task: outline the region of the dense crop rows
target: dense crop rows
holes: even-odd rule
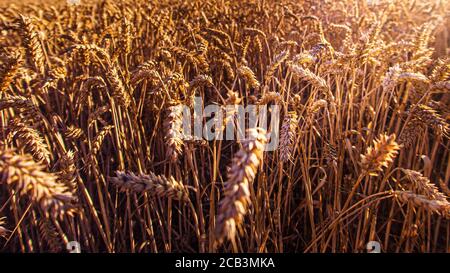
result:
[[[364,252],[368,241],[378,241],[386,252],[450,252],[450,149],[448,121],[450,117],[450,67],[449,48],[450,4],[446,1],[399,0],[395,1],[308,0],[258,1],[197,0],[103,1],[73,1],[26,5],[2,4],[0,17],[0,250],[10,252],[65,252],[67,242],[79,241],[84,252]],[[201,97],[204,105],[218,105],[224,112],[214,118],[237,124],[236,112],[225,105],[279,105],[281,121],[276,128],[248,128],[246,140],[207,140],[182,138],[180,104],[193,108],[195,97]],[[280,145],[275,151],[264,151],[270,132],[279,131]]]

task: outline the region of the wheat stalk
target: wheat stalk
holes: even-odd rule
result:
[[[274,57],[272,64],[267,67],[266,72],[264,77],[265,81],[265,85],[267,86],[274,75],[275,72],[278,67],[288,58],[289,58],[289,52],[288,50],[284,50]]]

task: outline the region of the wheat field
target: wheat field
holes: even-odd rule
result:
[[[79,242],[82,252],[183,253],[232,252],[278,253],[283,252],[366,252],[367,242],[380,242],[382,252],[450,252],[450,130],[450,2],[445,0],[424,1],[300,0],[207,1],[195,0],[122,0],[74,1],[0,1],[0,252],[67,252],[66,244],[73,241]],[[246,128],[248,138],[242,140],[196,139],[183,137],[181,125],[182,113],[177,106],[185,105],[192,110],[196,98],[201,98],[204,105],[214,105],[224,111],[214,119],[237,124],[236,113],[225,105],[263,105],[280,107],[280,122],[275,126]],[[279,146],[274,152],[263,149],[271,139],[269,132],[279,132]],[[200,121],[207,122],[209,118],[200,116]]]

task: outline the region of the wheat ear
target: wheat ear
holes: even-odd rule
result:
[[[238,68],[238,74],[245,79],[246,82],[249,87],[256,89],[260,87],[260,84],[256,77],[255,73],[247,66],[243,65]]]
[[[59,161],[60,171],[58,174],[59,179],[68,189],[74,196],[76,196],[77,188],[77,169],[75,163],[75,156],[73,151],[69,150],[67,153],[63,154]]]
[[[7,218],[3,217],[0,217],[0,237],[2,237],[6,236],[6,234],[10,231],[8,230],[3,226],[5,223],[5,219]]]
[[[283,121],[281,129],[280,140],[280,157],[281,161],[286,162],[291,158],[293,148],[296,135],[296,131],[298,126],[298,117],[296,111],[290,111],[286,116]]]
[[[62,243],[54,226],[50,221],[49,219],[45,218],[41,219],[40,219],[38,224],[39,228],[39,232],[41,236],[47,244],[51,253],[57,253],[62,251]]]
[[[417,120],[423,123],[424,126],[429,126],[435,130],[439,134],[445,134],[449,132],[449,126],[445,119],[440,116],[437,111],[430,107],[422,104],[418,104],[414,106],[413,105],[411,110],[409,111],[413,119]]]
[[[405,169],[401,169],[406,175],[408,179],[414,186],[418,191],[418,193],[422,194],[426,196],[430,199],[432,199],[442,201],[446,201],[447,197],[441,192],[439,190],[434,184],[432,184],[428,178],[424,176],[419,172],[413,170]]]
[[[165,129],[166,134],[165,139],[166,146],[167,150],[166,151],[166,155],[171,162],[177,162],[178,158],[182,151],[183,140],[181,139],[182,133],[182,107],[178,105],[168,107],[167,112],[166,118],[165,118],[163,126]]]
[[[43,121],[41,113],[38,107],[30,100],[22,96],[8,96],[0,100],[0,111],[7,108],[11,108],[24,114],[25,118],[34,122],[38,125],[42,124]]]
[[[19,54],[14,54],[12,55],[7,57],[4,64],[1,66],[0,71],[0,93],[4,92],[6,90],[13,80],[21,64],[21,58]]]
[[[26,55],[27,63],[34,69],[39,73],[44,74],[45,70],[45,63],[44,56],[41,43],[35,26],[31,18],[20,15],[18,20],[19,30],[22,37],[22,44],[26,51]]]
[[[150,171],[149,174],[135,174],[131,172],[116,171],[116,177],[110,177],[110,182],[122,190],[130,190],[137,193],[142,193],[146,192],[154,196],[172,198],[176,200],[187,201],[189,200],[187,189],[182,183],[175,180],[172,176],[168,177],[161,175],[157,175]]]
[[[377,171],[382,171],[382,167],[388,167],[388,164],[391,163],[397,154],[400,147],[395,141],[395,134],[389,135],[381,134],[379,139],[374,140],[374,145],[367,148],[365,155],[361,155],[361,163],[363,171],[372,176],[378,176]]]
[[[412,192],[408,191],[396,191],[393,193],[396,198],[403,203],[409,203],[418,208],[423,208],[429,211],[436,213],[450,219],[450,203],[446,201],[440,200],[433,200],[424,195],[416,194]]]
[[[39,163],[35,162],[29,154],[20,155],[16,154],[14,150],[7,149],[0,152],[0,181],[13,186],[20,195],[27,195],[40,206],[44,213],[49,214],[54,218],[63,216],[65,212],[70,212],[74,199],[71,193],[62,185],[57,182],[57,178],[54,174],[44,171],[45,167]]]
[[[16,118],[9,121],[9,127],[8,125],[10,131],[15,137],[17,139],[21,146],[24,146],[25,150],[33,155],[33,158],[37,161],[44,161],[48,166],[50,163],[50,153],[43,139],[36,130],[30,127],[24,123],[19,120],[21,119]]]

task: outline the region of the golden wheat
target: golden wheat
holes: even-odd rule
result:
[[[68,1],[28,1],[22,3],[5,0],[0,5],[0,213],[0,248],[6,252],[65,252],[64,244],[73,240],[79,241],[83,252],[361,252],[369,239],[381,241],[383,252],[449,252],[449,170],[450,68],[448,29],[450,9],[449,0],[383,1],[324,0],[242,1],[168,0]],[[225,138],[208,141],[203,138],[205,127],[223,116],[224,126],[215,129]],[[212,106],[220,111],[211,118],[197,107],[198,97],[202,102],[201,108]],[[249,140],[234,139],[251,126]],[[251,124],[254,105],[258,110],[258,124]],[[185,121],[189,121],[195,138],[189,137]]]
[[[220,242],[227,238],[234,240],[236,234],[236,230],[243,222],[243,218],[247,212],[247,208],[250,201],[250,188],[254,180],[260,164],[263,159],[263,154],[264,146],[267,141],[266,132],[260,128],[256,128],[247,130],[247,140],[243,141],[241,150],[237,153],[233,159],[232,165],[228,173],[228,179],[225,185],[224,196],[220,203],[217,219],[216,230],[216,239]]]
[[[169,197],[178,200],[185,201],[189,200],[187,189],[181,183],[177,181],[172,177],[168,177],[161,175],[155,175],[152,171],[147,174],[139,174],[137,175],[131,172],[126,172],[116,171],[116,177],[111,177],[109,181],[118,187],[123,190],[130,190],[134,192],[141,193],[147,192],[153,195],[163,197]]]

